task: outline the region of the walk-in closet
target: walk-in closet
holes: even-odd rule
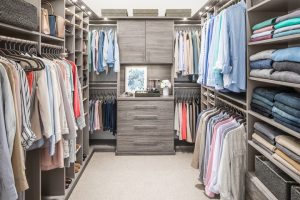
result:
[[[300,0],[201,0],[171,1],[113,0],[109,1],[95,0],[1,0],[0,5],[0,200],[166,200],[300,200]]]

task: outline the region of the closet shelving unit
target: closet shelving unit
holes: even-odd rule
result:
[[[87,34],[84,33],[89,25],[89,16],[83,12],[74,4],[70,1],[50,0],[54,10],[55,14],[64,17],[68,20],[65,27],[71,32],[65,32],[65,38],[60,38],[46,35],[41,32],[39,19],[39,29],[35,31],[31,31],[21,28],[3,23],[0,23],[1,35],[11,37],[12,34],[14,38],[19,39],[29,40],[37,43],[36,49],[40,54],[42,47],[46,46],[49,48],[51,44],[53,49],[55,45],[59,49],[68,49],[68,54],[67,59],[79,63],[78,73],[81,78],[81,83],[83,91],[83,100],[86,119],[86,124],[88,124],[89,117],[88,114],[88,102],[89,98],[88,87],[87,54],[87,51],[83,52],[83,42],[87,42]],[[57,169],[49,171],[41,171],[40,164],[40,154],[39,149],[26,152],[26,173],[28,180],[29,188],[24,195],[20,194],[19,200],[27,200],[32,199],[36,200],[45,199],[63,199],[68,197],[75,186],[85,167],[89,160],[90,156],[83,162],[83,154],[89,155],[89,151],[88,126],[82,131],[78,131],[78,138],[77,143],[79,143],[80,148],[77,149],[77,162],[82,164],[80,172],[75,175],[74,165],[72,165],[68,168]],[[38,19],[42,18],[40,11],[44,5],[41,0],[25,0],[37,7],[38,15]],[[65,190],[65,178],[67,177],[74,178],[71,185],[70,184],[69,189]],[[76,30],[82,36],[80,41],[75,38]],[[83,81],[83,72],[87,78],[87,81]],[[79,14],[80,19],[76,19],[75,14]],[[79,27],[74,25],[79,21]],[[75,56],[75,50],[80,50],[81,52],[77,52]],[[75,59],[77,55],[79,59]]]
[[[264,87],[269,86],[271,87],[292,88],[299,91],[300,87],[300,84],[289,83],[285,82],[259,78],[250,77],[250,71],[249,60],[248,62],[248,78],[247,99],[248,113],[247,117],[248,131],[248,175],[247,184],[248,196],[251,196],[253,200],[260,198],[276,199],[275,197],[270,196],[270,192],[266,187],[261,187],[263,184],[255,177],[254,168],[255,155],[262,154],[269,160],[279,168],[291,177],[297,182],[300,183],[300,176],[293,172],[285,166],[273,158],[272,155],[251,141],[253,130],[254,130],[253,126],[256,121],[261,121],[278,128],[284,132],[300,139],[300,134],[276,122],[272,119],[262,116],[262,115],[250,110],[250,105],[253,92],[254,89],[259,86]],[[254,4],[255,1],[247,0],[248,16],[248,41],[249,41],[251,34],[251,27],[258,23],[276,16],[284,15],[295,10],[300,8],[300,1],[284,0],[264,0]],[[248,57],[260,51],[275,48],[275,49],[286,48],[292,46],[300,46],[300,34],[297,34],[279,38],[275,38],[257,42],[249,42],[248,45]]]
[[[215,107],[215,92],[214,88],[202,85],[201,86],[201,111],[214,107]]]
[[[88,82],[90,86],[87,91],[92,97],[96,95],[104,94],[110,92],[115,92],[117,95],[118,78],[118,74],[113,69],[109,69],[108,75],[104,72],[97,75],[93,70],[90,72],[86,69],[86,73],[89,73],[89,78]],[[90,133],[89,135],[91,143],[96,145],[103,144],[108,144],[112,147],[109,147],[109,151],[115,151],[116,136],[111,133],[112,132],[106,131],[101,131],[97,130]],[[86,30],[85,33],[87,35],[89,31],[98,30],[102,30],[106,31],[111,29],[118,32],[117,20],[108,20],[104,21],[100,20],[95,20],[91,22],[88,28],[83,28]],[[89,102],[86,102],[88,107]]]

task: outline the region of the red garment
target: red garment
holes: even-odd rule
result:
[[[27,78],[30,91],[30,95],[32,93],[32,89],[34,80],[34,72],[26,72],[26,74]]]
[[[182,140],[186,140],[187,136],[187,108],[185,103],[182,103],[182,128],[181,132],[182,136]]]
[[[77,79],[77,67],[75,63],[71,61],[67,61],[72,65],[73,84],[74,85],[73,102],[73,106],[75,117],[76,118],[80,117],[80,100],[78,88]]]
[[[263,40],[272,39],[273,35],[272,34],[264,36],[251,39],[251,42],[262,41]]]

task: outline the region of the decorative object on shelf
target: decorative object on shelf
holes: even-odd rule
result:
[[[51,10],[51,14],[48,14],[49,23],[50,31],[50,35],[55,37],[56,35],[56,16],[54,15],[54,11],[53,7],[51,3],[47,1],[43,1],[42,4],[47,5],[49,6]]]
[[[128,92],[142,91],[146,91],[147,87],[147,67],[145,66],[140,66],[136,67],[126,67],[125,72],[125,91]]]
[[[168,80],[162,80],[161,83],[161,87],[163,90],[163,96],[169,96],[169,90],[171,87],[171,82]]]
[[[33,5],[23,0],[1,0],[0,9],[1,10],[0,15],[0,22],[27,29],[30,30],[37,31],[38,27],[38,21],[37,8]]]

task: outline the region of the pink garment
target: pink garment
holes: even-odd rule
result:
[[[268,26],[254,31],[253,34],[261,33],[267,31],[273,30],[274,29],[273,25],[269,26]]]
[[[274,34],[272,34],[264,36],[251,39],[251,42],[262,41],[263,40],[272,39],[273,35]]]
[[[49,148],[48,147],[44,148],[40,151],[41,165],[41,169],[42,171],[46,171],[58,168],[64,168],[64,154],[63,143],[63,139],[62,139],[56,143],[55,150],[55,154],[52,156],[50,156]]]
[[[219,122],[214,126],[212,140],[210,147],[209,157],[207,167],[206,177],[204,181],[204,183],[207,187],[211,181],[211,178],[213,162],[214,159],[213,158],[215,147],[217,132],[218,129],[223,125],[233,120],[231,119],[233,118],[229,118],[229,119]],[[215,195],[215,194],[207,190],[206,191],[206,186],[205,188],[205,192],[209,197],[213,198]]]

